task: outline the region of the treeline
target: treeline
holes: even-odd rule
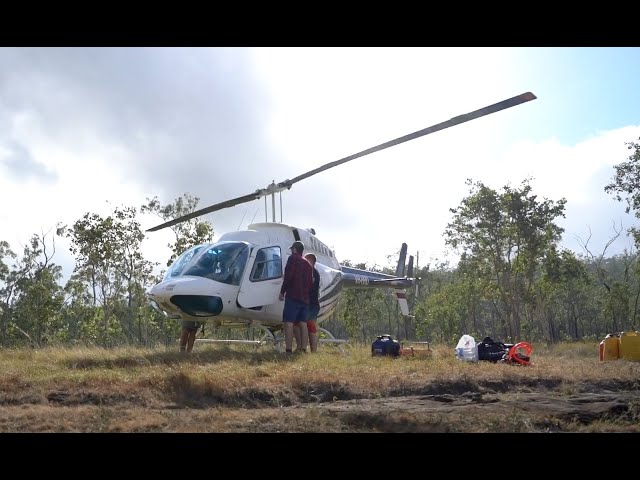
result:
[[[381,290],[344,290],[335,316],[321,325],[337,336],[367,342],[384,332],[403,339],[454,343],[464,332],[480,338],[489,335],[504,341],[526,340],[551,342],[600,338],[607,333],[639,328],[640,268],[635,251],[609,257],[605,253],[592,251],[586,238],[580,254],[558,247],[563,231],[555,222],[564,215],[566,199],[556,201],[538,198],[532,191],[528,178],[517,187],[506,186],[497,191],[479,182],[468,181],[469,194],[457,208],[451,209],[452,218],[444,233],[446,244],[459,255],[459,261],[455,268],[445,263],[423,266],[418,273],[418,289],[407,294],[414,318],[403,318],[391,293]],[[140,207],[117,208],[106,218],[88,212],[71,226],[58,225],[55,233],[34,234],[18,256],[6,241],[0,241],[0,347],[85,344],[102,346],[174,344],[179,331],[178,322],[166,319],[149,306],[144,292],[161,278],[153,273],[157,266],[144,258],[141,246],[145,234],[137,220],[138,213],[152,213],[167,221],[195,211],[200,199],[187,194],[164,206],[155,197]],[[615,180],[603,189],[627,204],[627,209],[640,216],[640,145],[633,142],[627,144],[634,154],[616,168]],[[171,227],[174,235],[167,266],[186,248],[213,239],[213,226],[196,218]],[[63,270],[55,263],[56,237],[68,237],[75,260],[74,272],[64,286],[60,285]],[[613,230],[608,246],[624,232]],[[640,234],[634,227],[629,230],[638,245]],[[364,264],[350,264],[363,269]]]
[[[564,212],[565,201],[538,200],[526,180],[518,189],[506,187],[499,193],[482,184],[469,181],[470,193],[458,208],[451,210],[453,218],[445,233],[446,243],[458,251],[461,259],[454,269],[445,264],[428,265],[419,269],[417,291],[407,292],[414,319],[407,319],[400,315],[392,294],[381,291],[344,291],[336,319],[327,323],[341,334],[365,342],[383,333],[389,333],[400,339],[455,343],[463,333],[469,333],[478,339],[488,336],[509,342],[522,340],[553,342],[602,338],[606,333],[636,329],[639,325],[640,269],[637,254],[632,252],[606,257],[606,251],[597,253],[590,250],[588,239],[582,243],[584,254],[579,254],[557,247],[563,230],[553,222]],[[622,232],[613,232],[609,246]],[[389,267],[385,273],[394,273]]]
[[[507,342],[523,340],[552,343],[566,341],[602,339],[607,333],[640,329],[638,298],[640,294],[637,254],[626,253],[607,258],[603,256],[577,255],[564,249],[560,252],[551,252],[545,262],[540,264],[530,278],[519,278],[518,272],[502,272],[503,276],[476,276],[466,264],[453,269],[444,265],[422,267],[418,273],[418,292],[409,292],[408,299],[412,309],[413,319],[407,319],[399,313],[396,301],[390,292],[363,290],[344,290],[335,318],[322,324],[337,336],[346,337],[359,342],[370,343],[378,334],[389,333],[401,340],[424,340],[453,344],[466,332],[478,339],[488,336]],[[392,269],[384,269],[385,273],[393,273]]]
[[[399,314],[390,295],[382,292],[346,291],[342,297],[337,316],[341,321],[332,320],[329,324],[341,334],[366,342],[382,333],[390,333],[401,339],[417,339],[453,343],[465,332],[479,338],[487,336],[510,342],[522,340],[553,342],[584,339],[599,339],[607,333],[639,329],[640,268],[636,251],[640,240],[640,232],[635,226],[628,230],[635,242],[636,250],[606,258],[606,250],[624,231],[614,228],[606,247],[600,253],[591,249],[588,238],[581,241],[583,251],[579,254],[558,247],[563,231],[555,222],[564,215],[566,200],[553,201],[538,198],[532,191],[528,178],[517,189],[506,185],[499,192],[479,182],[468,181],[469,193],[458,208],[451,209],[452,219],[444,233],[446,244],[459,255],[461,261],[453,268],[446,264],[428,265],[420,270],[417,292],[410,292],[409,299],[414,319],[406,319]],[[627,146],[632,153],[626,161],[616,166],[613,181],[604,187],[604,191],[615,196],[616,200],[626,203],[626,209],[640,219],[640,143],[628,141]]]
[[[171,204],[162,206],[155,197],[140,207],[115,208],[112,214],[105,218],[96,214],[88,213],[71,225],[58,225],[54,234],[50,232],[32,235],[20,256],[13,252],[6,241],[0,241],[0,347],[86,344],[107,347],[134,344],[147,346],[174,343],[180,329],[178,322],[168,320],[150,307],[146,295],[146,289],[161,280],[162,272],[157,276],[153,273],[158,265],[144,259],[142,244],[145,234],[137,219],[138,213],[154,213],[165,221],[194,211],[199,200],[186,194]],[[191,220],[172,227],[176,240],[168,245],[172,253],[166,264],[171,263],[180,252],[196,244],[211,241],[214,231],[209,223]],[[63,236],[69,238],[75,261],[74,271],[64,286],[59,283],[63,276],[61,267],[55,263],[56,238]]]

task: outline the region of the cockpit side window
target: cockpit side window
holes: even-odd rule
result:
[[[251,272],[250,279],[253,282],[268,280],[278,278],[282,276],[282,265],[280,252],[280,248],[276,246],[261,249],[257,252],[255,261]]]

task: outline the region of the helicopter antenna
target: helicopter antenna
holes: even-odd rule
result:
[[[257,215],[257,214],[259,210],[260,209],[256,209],[256,213],[255,211],[254,215],[252,219],[251,222],[252,224],[254,220],[256,215]]]
[[[237,231],[240,230],[241,224],[242,226],[242,221],[243,221],[246,215],[246,209],[241,220],[237,228]]]
[[[335,161],[331,162],[295,177],[278,183],[274,181],[264,189],[259,189],[252,193],[218,203],[190,213],[149,229],[147,231],[156,231],[216,211],[252,201],[270,195],[272,196],[272,218],[275,223],[275,194],[290,189],[292,185],[311,176],[360,157],[439,131],[457,125],[533,100],[537,98],[533,93],[527,92],[519,95],[468,113],[454,117],[448,120],[367,149]],[[282,204],[280,196],[281,216],[282,218]],[[267,215],[265,197],[265,220]]]

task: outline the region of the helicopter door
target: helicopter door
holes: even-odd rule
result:
[[[282,271],[283,273],[281,251],[279,246],[272,246],[263,248],[254,248],[251,254],[243,275],[238,296],[238,304],[243,308],[249,308],[267,305],[279,302],[278,297],[283,280]]]

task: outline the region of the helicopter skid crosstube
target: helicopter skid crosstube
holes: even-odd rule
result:
[[[200,343],[240,345],[251,345],[257,348],[262,346],[269,345],[274,347],[280,351],[284,351],[284,338],[280,335],[276,335],[268,328],[262,325],[254,325],[251,326],[261,330],[265,333],[259,340],[239,339],[226,339],[204,338],[197,338],[194,343]],[[319,338],[318,343],[323,344],[335,344],[342,353],[345,353],[341,345],[349,343],[346,339],[337,339],[326,329],[318,327],[318,334],[324,334],[323,338]]]
[[[196,339],[194,343],[213,343],[236,344],[243,344],[250,345],[261,346],[266,342],[259,340],[245,340],[223,339],[216,339],[202,338],[200,339]]]

